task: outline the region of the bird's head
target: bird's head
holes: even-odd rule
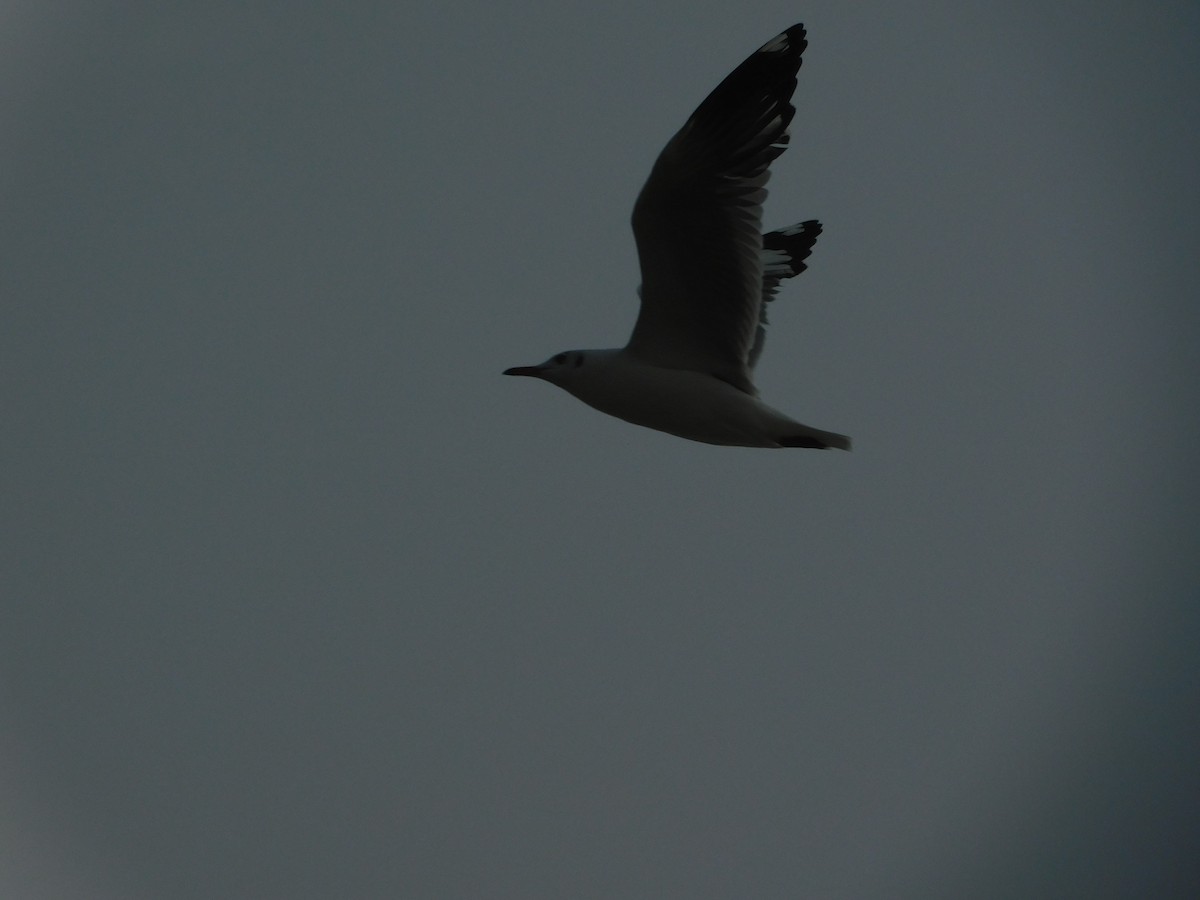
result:
[[[574,350],[557,353],[546,361],[538,365],[513,367],[505,370],[503,374],[507,375],[536,377],[558,385],[568,382],[583,366],[587,357],[586,351]]]

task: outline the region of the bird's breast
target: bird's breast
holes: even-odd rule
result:
[[[767,434],[772,433],[771,420],[780,415],[754,397],[708,374],[687,370],[662,368],[645,364],[629,357],[618,357],[590,370],[586,367],[562,387],[593,408],[628,422],[693,440],[716,444],[747,446],[778,446]]]

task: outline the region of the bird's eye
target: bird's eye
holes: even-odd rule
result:
[[[565,362],[566,358],[566,353],[561,353],[554,356],[551,361],[553,364],[560,365]]]

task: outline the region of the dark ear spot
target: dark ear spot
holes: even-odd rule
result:
[[[582,364],[583,360],[583,353],[575,353],[573,361],[573,368],[578,368]]]

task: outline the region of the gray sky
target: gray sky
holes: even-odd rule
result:
[[[1195,539],[1200,190],[1200,11],[1194,3],[668,3],[8,4],[0,15],[0,357],[3,361],[0,894],[37,900],[176,897],[973,898],[1187,896],[1195,889],[1200,623]],[[798,19],[810,28],[791,149],[774,167],[767,227],[818,217],[826,226],[806,273],[782,291],[758,378],[767,400],[808,424],[854,436],[853,454],[711,448],[625,425],[543,385],[499,376],[565,348],[622,344],[637,308],[630,206],[659,149],[708,91],[752,50]]]

